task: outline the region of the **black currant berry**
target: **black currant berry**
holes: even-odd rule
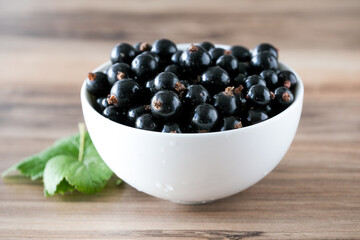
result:
[[[266,82],[266,86],[271,90],[273,90],[279,86],[278,76],[277,75],[275,71],[271,70],[265,70],[260,73],[260,77],[262,77]]]
[[[206,68],[210,66],[211,62],[211,60],[210,56],[207,51],[203,49],[203,48],[196,45],[191,45],[187,50],[183,52],[179,60],[180,60],[180,64],[183,69],[189,74],[193,77],[195,77],[203,72]]]
[[[245,80],[245,86],[244,84],[245,89],[249,90],[251,86],[258,84],[265,86],[266,86],[266,83],[264,79],[258,75],[252,75],[248,77]]]
[[[106,107],[110,106],[110,105],[107,101],[107,97],[101,97],[96,99],[95,108],[99,113],[102,113]]]
[[[111,89],[110,94],[110,95],[107,100],[109,104],[112,104],[121,109],[126,109],[131,107],[135,105],[139,102],[141,98],[142,92],[141,88],[138,83],[131,79],[123,79],[116,82],[115,82]]]
[[[162,72],[155,77],[154,82],[154,87],[155,91],[168,90],[179,92],[183,90],[185,90],[185,86],[183,85],[175,74],[171,72]]]
[[[202,103],[206,103],[210,101],[210,95],[208,92],[202,85],[194,84],[195,85],[190,85],[185,93],[182,98],[183,104],[184,102],[184,107],[188,108],[189,109],[193,109],[198,105]]]
[[[163,127],[162,132],[165,133],[180,133],[182,132],[178,124],[176,123],[172,123],[170,124],[165,124]]]
[[[181,102],[178,96],[175,92],[168,90],[163,90],[158,92],[152,97],[151,102],[151,112],[155,117],[160,119],[162,121],[170,121],[176,118],[179,114],[181,110]]]
[[[222,48],[213,48],[209,50],[209,54],[211,58],[213,66],[214,65],[215,65],[218,58],[224,55],[225,50]]]
[[[107,71],[107,79],[110,86],[111,86],[117,81],[126,78],[132,78],[133,76],[133,74],[131,68],[128,64],[124,63],[114,63]]]
[[[173,73],[179,78],[181,78],[182,74],[181,70],[179,66],[175,64],[173,64],[166,66],[166,68],[164,70],[164,72],[169,72]]]
[[[271,98],[269,89],[265,86],[258,84],[252,86],[251,87],[248,91],[248,93],[246,97],[250,102],[251,106],[256,107],[264,107],[270,103]]]
[[[217,67],[211,67],[206,70],[201,76],[201,80],[200,81],[201,83],[212,95],[217,93],[221,91],[227,87],[230,83],[230,77],[226,71],[220,67],[216,66]]]
[[[242,128],[243,126],[241,121],[237,119],[233,116],[231,116],[223,118],[222,128],[221,126],[220,131],[224,131],[236,129]]]
[[[158,127],[156,122],[152,115],[149,113],[145,113],[138,117],[135,122],[135,127],[139,129],[152,131],[156,131]]]
[[[150,105],[139,105],[141,106],[137,106],[130,109],[129,110],[127,113],[127,118],[129,123],[134,124],[137,118],[142,115],[146,113],[150,113]]]
[[[225,54],[217,59],[216,64],[218,66],[226,70],[230,77],[235,77],[239,72],[239,63],[237,59],[234,56]]]
[[[251,109],[248,111],[247,120],[250,125],[254,124],[267,120],[269,117],[266,112],[266,110],[258,109]]]
[[[97,72],[93,73],[89,73],[88,76],[88,77],[86,80],[86,90],[91,94],[97,97],[100,97],[105,96],[108,94],[110,87],[108,83],[107,78],[105,74],[101,72]]]
[[[278,68],[278,62],[276,58],[270,52],[266,51],[267,52],[261,52],[258,54],[252,57],[251,62],[251,64],[255,72],[259,73],[262,71],[270,69],[273,70],[277,70]]]
[[[117,45],[112,49],[110,57],[111,57],[111,61],[113,64],[119,62],[123,62],[129,64],[130,64],[133,59],[136,55],[136,50],[130,44],[126,43],[122,43]]]
[[[295,74],[290,71],[281,71],[278,75],[279,81],[279,85],[282,86],[283,86],[291,90],[292,90],[296,87],[297,83],[297,79],[295,75]]]
[[[136,56],[132,62],[131,65],[132,70],[140,82],[146,81],[154,77],[158,72],[159,67],[158,63],[154,57],[150,54],[141,54],[137,56]]]
[[[237,46],[233,46],[230,48],[231,54],[232,55],[240,62],[250,62],[251,58],[251,54],[249,50],[246,48],[245,47],[236,45]]]
[[[266,51],[270,53],[277,59],[278,59],[278,52],[276,48],[272,45],[267,43],[262,43],[255,47],[252,51],[252,55],[255,56],[262,52],[266,52]]]
[[[217,110],[220,116],[230,116],[236,114],[238,111],[238,107],[239,105],[237,97],[234,94],[234,87],[227,87],[224,91],[219,93],[215,95],[213,99],[214,101],[214,106]]]
[[[285,109],[289,106],[294,102],[294,98],[293,94],[288,88],[284,87],[280,87],[276,89],[275,89],[274,93],[275,97],[274,102],[275,100],[275,105],[281,109]]]
[[[146,42],[140,42],[138,43],[133,46],[137,53],[138,54],[139,54],[146,51],[150,51],[152,47],[150,43]]]
[[[105,108],[102,113],[103,116],[111,120],[119,123],[123,123],[125,118],[124,115],[124,113],[115,106],[113,105],[112,105]]]
[[[246,75],[241,73],[239,73],[233,80],[233,84],[234,86],[238,86],[240,85],[245,86]]]
[[[179,50],[175,52],[171,57],[171,63],[178,65],[180,65],[180,58],[183,52],[182,50]]]
[[[193,129],[198,132],[211,132],[215,127],[218,121],[218,113],[215,107],[209,104],[205,103],[199,105],[195,108],[193,116],[191,122]]]
[[[215,48],[215,45],[212,43],[208,41],[205,41],[199,44],[199,46],[203,47],[206,51],[210,51],[208,50]]]
[[[143,55],[147,54],[153,56],[158,63],[159,65],[161,60],[160,58],[156,53],[149,51],[144,51],[146,52],[142,52],[142,53],[138,55]]]
[[[153,44],[151,51],[152,52],[156,53],[164,62],[170,62],[170,60],[172,56],[177,50],[176,44],[170,40],[166,39],[162,39],[155,41]]]

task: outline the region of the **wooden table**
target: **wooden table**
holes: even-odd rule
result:
[[[217,43],[241,44],[251,48],[261,42],[271,42],[280,49],[280,58],[299,72],[305,84],[305,97],[302,117],[295,140],[285,157],[272,173],[253,187],[234,196],[204,205],[180,205],[148,196],[125,184],[116,187],[113,180],[99,195],[87,196],[76,193],[64,196],[43,197],[42,181],[32,182],[25,177],[15,176],[0,180],[0,239],[158,239],[360,239],[360,8],[360,1],[252,1],[136,1],[94,1],[76,0],[72,1],[0,0],[0,172],[23,158],[49,146],[55,139],[77,132],[77,122],[83,121],[79,99],[79,89],[87,73],[108,59],[110,49],[118,42],[153,41],[164,36],[178,42],[196,42],[207,40]]]

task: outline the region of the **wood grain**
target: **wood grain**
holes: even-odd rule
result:
[[[114,178],[99,195],[85,196],[77,193],[45,198],[41,181],[32,182],[17,175],[0,180],[0,239],[261,239],[360,239],[360,1],[309,1],[234,1],[146,1],[84,1],[0,0],[0,172],[24,157],[42,150],[56,139],[74,133],[82,117],[79,99],[79,90],[86,73],[108,59],[111,47],[118,42],[153,41],[164,36],[178,42],[196,42],[207,40],[217,43],[240,44],[250,48],[261,42],[270,42],[280,48],[280,59],[296,69],[303,79],[305,86],[304,108],[298,132],[289,151],[276,169],[256,185],[234,196],[204,205],[180,205],[148,196],[126,185],[116,186]]]

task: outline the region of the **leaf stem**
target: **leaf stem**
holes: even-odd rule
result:
[[[78,159],[81,163],[82,162],[84,153],[85,137],[85,127],[84,123],[79,123],[78,128],[79,126],[79,154]]]

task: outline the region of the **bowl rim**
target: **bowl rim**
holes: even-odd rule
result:
[[[289,107],[278,114],[262,122],[252,125],[237,129],[234,129],[226,131],[222,131],[202,133],[187,133],[171,134],[154,131],[139,129],[119,123],[112,121],[98,113],[95,109],[90,102],[91,96],[86,90],[86,78],[81,86],[80,96],[82,104],[86,104],[91,111],[95,114],[107,121],[111,124],[115,124],[119,127],[123,127],[129,131],[135,131],[139,133],[156,135],[169,137],[169,136],[177,138],[186,137],[198,137],[224,135],[233,134],[250,131],[261,126],[271,125],[272,122],[285,117],[290,111],[294,111],[294,107],[295,108],[300,104],[302,105],[304,94],[304,86],[301,78],[296,71],[287,65],[279,61],[279,64],[281,67],[293,72],[297,78],[297,84],[295,90],[295,100]],[[104,70],[112,65],[110,60],[95,68],[92,72],[103,72]],[[182,43],[177,45],[178,49],[185,49],[192,43]],[[232,46],[221,44],[216,44],[215,47],[220,47],[226,49],[228,49]]]

